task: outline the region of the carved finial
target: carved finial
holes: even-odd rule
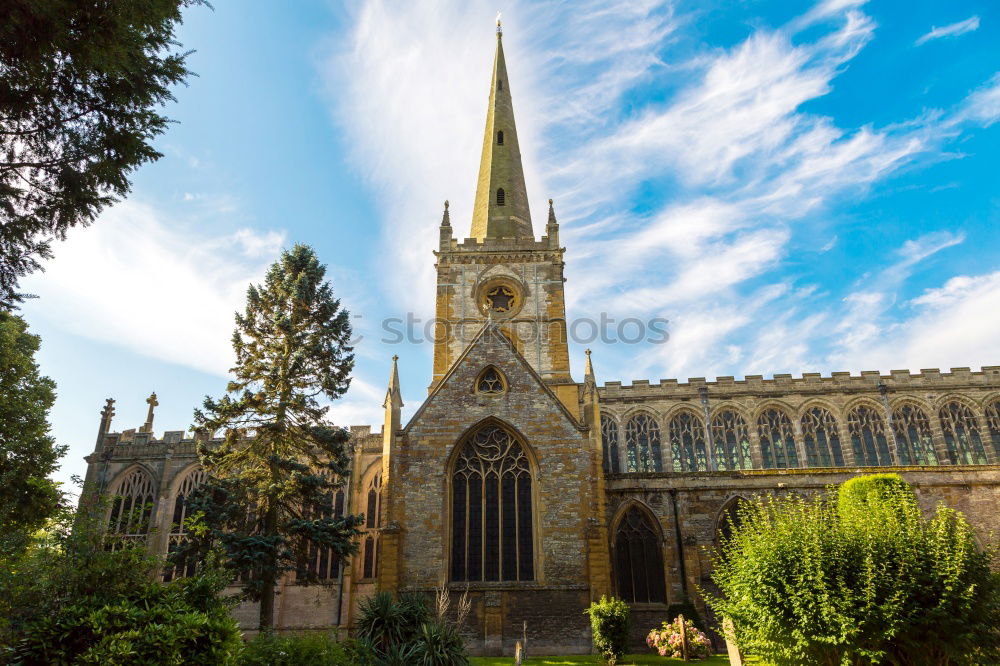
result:
[[[110,419],[114,416],[115,412],[114,408],[115,400],[109,397],[106,401],[105,405],[101,412],[102,418],[106,418],[110,423]]]
[[[450,227],[449,201],[445,199],[444,206],[444,210],[441,225],[443,227]]]
[[[586,356],[585,369],[585,380],[589,383],[594,383],[594,374],[591,357],[591,350],[586,348],[585,352]]]
[[[496,28],[498,36],[502,35],[502,20],[501,22],[502,15],[501,11],[498,10],[496,17]]]
[[[151,433],[152,431],[154,415],[154,408],[159,405],[155,391],[145,400],[149,406],[148,408],[146,422],[140,430],[140,432]]]
[[[557,223],[556,217],[554,211],[554,206],[553,199],[550,198],[548,201],[549,205],[548,218],[548,226],[555,226]]]

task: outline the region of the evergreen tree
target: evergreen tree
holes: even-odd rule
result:
[[[16,548],[30,532],[42,525],[58,509],[62,496],[56,484],[46,477],[58,468],[57,461],[65,452],[65,446],[57,446],[49,433],[48,412],[55,400],[55,384],[51,379],[40,375],[34,356],[39,347],[39,337],[29,333],[24,319],[0,310],[0,549]]]
[[[169,87],[186,79],[185,53],[176,52],[175,30],[181,19],[181,8],[205,2],[192,0],[5,0],[0,11],[0,260],[0,305],[17,303],[24,297],[17,292],[17,279],[40,268],[40,260],[51,256],[51,238],[63,238],[70,227],[91,223],[102,209],[130,190],[129,174],[137,167],[162,156],[150,143],[170,122],[156,110],[173,97]]]
[[[326,421],[327,407],[319,405],[318,398],[337,399],[348,390],[353,362],[349,317],[324,280],[325,270],[310,247],[298,244],[271,267],[262,286],[249,286],[245,314],[236,316],[237,327],[232,338],[237,361],[225,396],[217,400],[206,397],[203,410],[195,410],[195,430],[203,439],[222,430],[224,439],[217,448],[203,443],[198,453],[211,479],[192,500],[192,510],[203,515],[202,539],[196,539],[195,550],[220,545],[231,568],[236,570],[250,599],[260,599],[260,630],[272,627],[275,584],[286,571],[299,570],[299,579],[314,583],[316,577],[301,567],[311,548],[331,548],[342,557],[355,551],[361,516],[333,517],[333,493],[349,472],[348,432]]]

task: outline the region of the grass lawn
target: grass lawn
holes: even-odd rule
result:
[[[599,665],[603,663],[600,658],[594,655],[580,656],[531,657],[524,664],[534,666],[569,666],[581,664],[586,665]],[[671,664],[683,664],[682,660],[662,657],[651,653],[629,655],[619,662],[619,666],[661,666]],[[513,657],[475,657],[470,659],[472,666],[508,666],[513,663]],[[716,655],[706,660],[688,661],[690,665],[721,666],[728,666],[730,662],[726,655]]]

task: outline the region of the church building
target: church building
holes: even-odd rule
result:
[[[467,589],[474,606],[464,630],[472,654],[512,654],[514,642],[525,638],[532,654],[591,652],[590,629],[582,610],[605,594],[631,603],[635,643],[666,617],[671,605],[689,602],[709,616],[697,590],[710,584],[710,553],[738,501],[759,494],[813,494],[862,473],[894,471],[911,483],[927,509],[941,502],[964,512],[983,538],[1000,526],[1000,366],[906,371],[761,376],[600,382],[589,353],[570,364],[565,299],[564,252],[551,199],[543,225],[533,223],[525,185],[510,83],[498,26],[481,160],[472,221],[456,221],[457,238],[446,203],[436,249],[436,317],[445,331],[435,337],[429,395],[406,423],[401,418],[402,398],[394,356],[385,398],[382,429],[352,425],[352,476],[335,498],[337,512],[366,515],[359,553],[347,562],[318,550],[308,565],[331,585],[300,586],[291,574],[281,583],[275,609],[278,630],[351,629],[361,599],[377,590],[430,592],[447,585],[455,597]],[[153,433],[155,393],[142,428],[112,432],[113,399],[102,412],[95,450],[88,458],[87,487],[122,498],[109,509],[107,529],[163,555],[183,541],[184,498],[203,480],[194,442],[182,430]],[[257,608],[247,603],[236,611],[247,628],[254,627]],[[148,504],[153,508],[142,516],[128,508]],[[168,569],[166,579],[189,573]]]

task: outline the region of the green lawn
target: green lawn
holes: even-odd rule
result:
[[[535,666],[568,666],[582,664],[588,664],[599,665],[603,663],[597,656],[589,655],[585,656],[568,656],[534,657],[528,659],[525,664]],[[683,664],[682,660],[662,657],[653,653],[628,655],[620,662],[618,666],[662,666],[670,664]],[[513,657],[475,657],[470,659],[473,666],[508,666],[513,663]],[[694,665],[718,666],[729,666],[729,658],[725,655],[716,655],[706,660],[691,661],[686,663]]]

